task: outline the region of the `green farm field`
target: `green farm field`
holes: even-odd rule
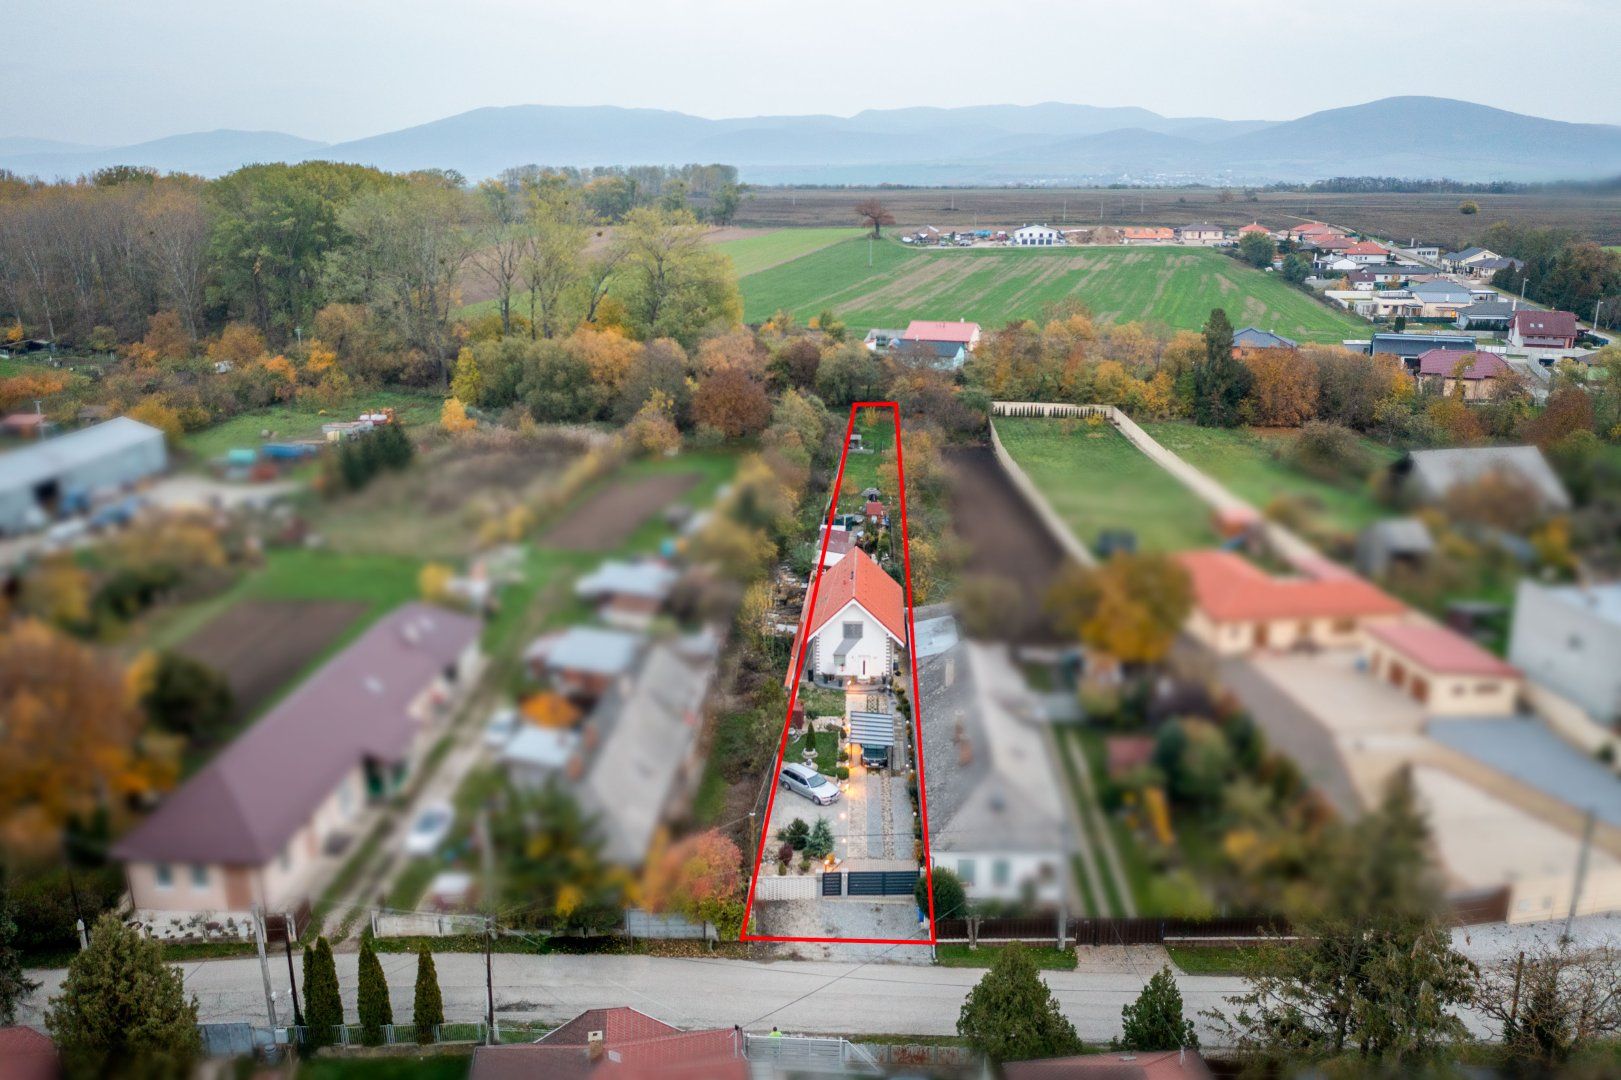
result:
[[[1390,513],[1374,499],[1369,487],[1327,483],[1296,470],[1282,457],[1295,435],[1288,432],[1265,433],[1243,428],[1232,429],[1204,428],[1183,421],[1146,422],[1141,426],[1164,447],[1226,486],[1229,490],[1262,510],[1279,495],[1302,499],[1323,525],[1340,532],[1356,532]],[[1365,438],[1361,443],[1370,460],[1383,468],[1400,456],[1395,450]]]
[[[755,274],[801,257],[836,243],[861,236],[864,230],[844,227],[779,228],[720,242],[714,246],[730,257],[736,273],[740,278]]]
[[[1095,546],[1100,530],[1125,528],[1135,532],[1140,550],[1171,552],[1208,545],[1216,541],[1207,508],[1189,491],[1109,426],[1093,428],[1083,422],[1032,418],[998,418],[994,424],[1003,445],[1084,544]]]
[[[760,322],[783,308],[804,320],[830,308],[854,330],[904,326],[912,319],[967,319],[995,328],[1015,319],[1039,317],[1050,303],[1074,298],[1105,322],[1139,321],[1175,330],[1198,330],[1214,307],[1224,307],[1235,326],[1254,325],[1299,339],[1330,342],[1365,333],[1369,324],[1322,305],[1286,284],[1210,249],[1170,247],[1106,247],[1035,251],[1003,248],[963,250],[915,250],[886,239],[870,247],[863,238],[833,244],[741,279],[747,322]]]

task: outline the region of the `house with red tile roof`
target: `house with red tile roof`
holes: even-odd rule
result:
[[[1122,243],[1127,245],[1140,244],[1169,243],[1176,241],[1176,233],[1174,229],[1167,227],[1128,227],[1121,229]]]
[[[932,353],[936,359],[954,367],[960,366],[981,340],[982,329],[978,323],[961,321],[912,320],[895,345],[895,350],[902,353]]]
[[[1579,331],[1574,313],[1563,311],[1548,311],[1521,309],[1514,312],[1509,329],[1508,339],[1510,345],[1523,348],[1569,349],[1573,347]]]
[[[804,669],[805,677],[828,684],[886,679],[898,669],[899,655],[908,643],[903,588],[865,552],[857,547],[836,563],[825,568],[815,589],[815,607],[802,623],[801,638],[807,650]]]
[[[630,1007],[588,1010],[534,1043],[476,1047],[468,1080],[572,1080],[586,1077],[619,1080],[650,1078],[745,1080],[749,1075],[743,1036],[735,1027],[684,1031]]]
[[[1241,239],[1244,236],[1253,234],[1268,235],[1273,235],[1271,230],[1257,222],[1253,222],[1249,224],[1241,227],[1236,231]]]
[[[1453,350],[1433,349],[1419,355],[1416,375],[1421,385],[1449,396],[1460,395],[1469,401],[1490,398],[1504,379],[1513,374],[1506,362],[1498,354],[1487,352],[1460,352]]]
[[[1400,620],[1408,611],[1402,603],[1366,581],[1336,566],[1288,577],[1273,576],[1234,552],[1222,550],[1185,552],[1176,558],[1190,576],[1194,602],[1184,630],[1191,636],[1221,655],[1238,655],[1264,649],[1288,649],[1300,647],[1352,647],[1360,643],[1362,629],[1376,622]]]
[[[1348,245],[1341,254],[1363,265],[1375,265],[1387,262],[1391,253],[1388,249],[1376,243],[1369,241],[1361,241]]]
[[[34,1029],[19,1025],[0,1027],[0,1080],[55,1080],[62,1075],[61,1063],[56,1046],[50,1038]]]
[[[1436,623],[1411,621],[1368,625],[1365,632],[1364,655],[1369,673],[1422,704],[1430,715],[1479,717],[1514,715],[1523,681],[1520,670],[1462,635]]]

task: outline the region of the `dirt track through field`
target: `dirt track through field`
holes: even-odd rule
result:
[[[367,608],[365,603],[353,601],[297,600],[246,600],[237,603],[202,626],[179,645],[177,651],[220,672],[232,687],[237,718],[252,716],[341,636]]]
[[[541,538],[542,546],[573,551],[607,551],[621,544],[644,523],[701,481],[701,475],[694,473],[656,475],[618,481],[593,496]]]
[[[1064,563],[1063,553],[1013,486],[988,448],[963,448],[949,453],[955,476],[952,508],[954,529],[969,550],[964,567],[965,575],[995,576],[1009,580],[1017,587],[1021,598],[1016,612],[1012,612],[1005,632],[1012,640],[1028,643],[1059,641],[1049,626],[1043,610],[1046,593]]]

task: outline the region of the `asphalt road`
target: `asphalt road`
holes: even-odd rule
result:
[[[878,962],[791,961],[751,962],[725,959],[498,954],[492,959],[497,1018],[559,1023],[589,1008],[630,1005],[680,1027],[738,1026],[761,1033],[775,1025],[788,1033],[953,1035],[963,998],[983,973],[980,969],[908,966]],[[1042,973],[1066,1013],[1087,1041],[1104,1041],[1118,1033],[1121,1008],[1135,998],[1164,955],[1156,948],[1117,950],[1106,969]],[[229,959],[181,964],[189,990],[199,998],[201,1021],[266,1023],[263,985],[257,959]],[[435,957],[448,1020],[479,1020],[485,1013],[485,974],[482,954],[439,953]],[[1558,936],[1563,921],[1518,926],[1469,927],[1454,931],[1454,945],[1478,963],[1490,963]],[[1200,1012],[1222,1006],[1224,997],[1242,991],[1243,981],[1232,976],[1177,976],[1187,1014],[1195,1018],[1206,1045],[1221,1044]],[[381,958],[392,992],[395,1017],[409,1019],[416,956],[386,953]],[[1579,945],[1621,944],[1621,916],[1590,916],[1575,920],[1572,937]],[[64,970],[31,972],[43,985],[19,1011],[20,1023],[40,1027],[46,998],[57,992]],[[347,1015],[353,1021],[358,953],[344,952],[335,956]],[[279,1008],[285,1008],[287,985],[285,960],[270,966]]]
[[[740,1026],[749,1031],[766,1032],[774,1025],[789,1033],[953,1035],[964,996],[984,972],[977,969],[795,961],[761,963],[722,959],[500,954],[493,957],[497,1018],[561,1022],[589,1008],[628,1004],[681,1027]],[[1137,997],[1150,971],[1117,973],[1047,972],[1043,974],[1084,1039],[1105,1040],[1118,1033],[1121,1007]],[[183,964],[188,989],[199,998],[201,1021],[266,1023],[263,987],[257,959],[230,959]],[[435,958],[448,1020],[482,1019],[485,1009],[485,971],[481,954],[439,953]],[[1220,1005],[1222,996],[1240,991],[1243,981],[1231,977],[1183,977],[1178,978],[1189,1014]],[[409,1019],[416,960],[410,954],[382,954],[396,1018]],[[45,999],[58,988],[63,971],[34,973],[45,984],[20,1011],[19,1022],[39,1027]],[[353,1021],[357,953],[340,953],[336,958],[347,1016]],[[286,1000],[286,962],[270,966],[279,1002]]]

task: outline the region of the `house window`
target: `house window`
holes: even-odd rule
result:
[[[206,865],[196,864],[191,866],[190,875],[192,886],[196,888],[207,888],[209,884],[209,870]]]
[[[972,886],[975,882],[975,861],[971,859],[959,859],[957,863],[957,875],[964,886]]]
[[[1011,875],[1011,870],[1009,861],[1005,859],[998,859],[993,861],[992,868],[992,884],[999,887],[1008,885]]]
[[[155,864],[154,869],[154,876],[157,887],[165,889],[172,887],[173,881],[172,868],[167,864]]]
[[[861,621],[843,622],[843,638],[846,640],[854,640],[862,638],[863,634],[863,625]]]

